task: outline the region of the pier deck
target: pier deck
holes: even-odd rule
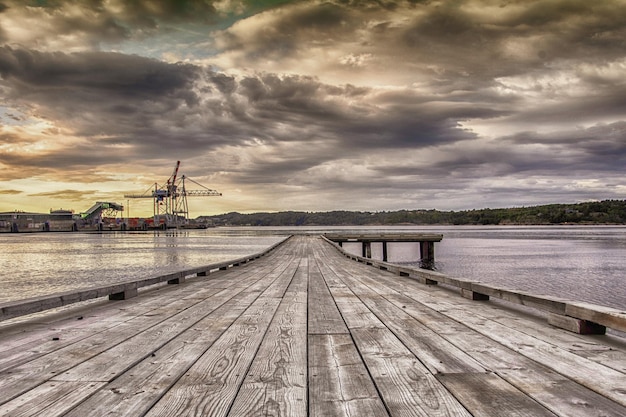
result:
[[[626,416],[626,343],[620,337],[579,335],[552,327],[540,318],[497,303],[468,300],[445,288],[420,284],[416,280],[349,260],[319,236],[295,236],[269,254],[253,262],[175,285],[162,286],[124,301],[103,301],[0,323],[0,416],[17,416],[275,416]]]

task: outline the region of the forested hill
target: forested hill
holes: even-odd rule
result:
[[[288,212],[242,214],[234,212],[215,216],[201,216],[196,220],[212,222],[217,225],[287,226],[338,225],[395,225],[404,224],[427,225],[505,225],[509,224],[532,225],[559,224],[626,224],[626,200],[604,200],[606,201],[571,204],[556,204],[528,207],[491,209],[483,209],[460,211],[414,210],[371,212],[337,211],[325,212]]]

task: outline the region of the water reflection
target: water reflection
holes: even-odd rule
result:
[[[626,226],[597,227],[433,227],[420,228],[426,232],[444,233],[444,239],[435,245],[435,268],[440,272],[456,277],[485,282],[495,286],[528,292],[539,295],[547,295],[589,302],[621,309],[626,308],[626,286],[623,281],[626,276],[626,259],[624,255],[626,247]],[[388,246],[389,261],[419,266],[419,245],[393,243]],[[343,246],[353,253],[360,255],[360,243]],[[373,258],[382,259],[381,251],[372,245]]]
[[[626,226],[598,227],[498,227],[494,226],[482,227],[380,227],[364,228],[348,227],[266,228],[220,228],[203,230],[89,234],[67,233],[0,234],[0,302],[126,280],[154,276],[256,253],[294,232],[312,234],[342,231],[356,233],[371,231],[397,232],[402,230],[444,234],[443,240],[435,245],[435,269],[451,276],[486,282],[498,286],[590,302],[622,309],[626,308],[626,256]],[[419,243],[391,243],[388,247],[389,262],[419,265]],[[345,243],[344,248],[356,254],[361,255],[361,246],[357,243]],[[382,245],[372,244],[372,256],[382,260]]]
[[[0,234],[0,243],[3,249],[0,258],[0,302],[70,290],[165,274],[189,268],[197,267],[258,252],[280,240],[283,236],[228,236],[214,235],[205,231],[187,231],[180,233],[156,232],[85,234],[67,233]]]

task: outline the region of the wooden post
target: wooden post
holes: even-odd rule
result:
[[[362,256],[366,258],[371,258],[371,242],[367,241],[363,241],[362,244]]]
[[[562,315],[552,313],[548,313],[548,323],[554,326],[571,331],[575,333],[584,334],[593,334],[602,335],[606,334],[606,327],[592,322]]]
[[[383,241],[382,244],[383,258],[383,262],[387,262],[388,260],[387,242],[385,241]]]
[[[463,297],[471,300],[480,301],[487,301],[489,300],[489,296],[484,294],[472,291],[467,289],[462,288],[460,289],[461,295]]]
[[[130,298],[136,297],[138,294],[137,283],[135,282],[126,285],[122,285],[119,292],[113,293],[109,295],[109,300],[126,300]]]
[[[184,283],[186,279],[184,275],[180,274],[180,275],[171,279],[166,282],[169,284],[180,284]]]
[[[420,241],[420,268],[432,270],[434,269],[434,242],[426,241]]]

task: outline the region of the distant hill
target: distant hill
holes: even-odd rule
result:
[[[243,214],[235,212],[212,216],[201,216],[197,220],[211,222],[216,225],[286,226],[310,226],[319,225],[324,226],[343,225],[511,225],[586,224],[626,224],[626,200],[605,200],[605,201],[570,204],[555,204],[527,207],[490,209],[490,208],[460,211],[419,210],[408,210],[373,212],[338,211],[324,212],[308,212],[288,211],[284,212]]]

